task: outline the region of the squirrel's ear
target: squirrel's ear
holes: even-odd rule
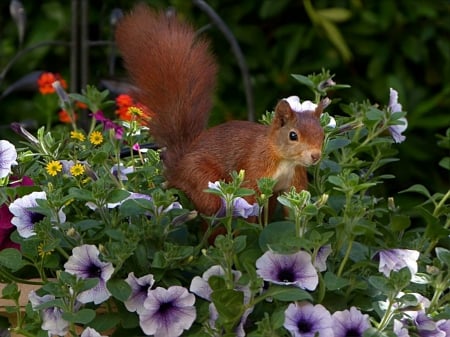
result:
[[[317,118],[320,118],[321,115],[325,109],[331,102],[331,100],[330,99],[326,97],[327,98],[322,99],[317,106],[314,112],[314,116]]]
[[[279,101],[275,108],[275,112],[274,121],[275,123],[279,124],[280,127],[284,126],[288,121],[293,119],[294,117],[295,119],[295,113],[291,108],[289,102],[284,99]]]

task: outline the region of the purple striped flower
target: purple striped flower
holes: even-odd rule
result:
[[[392,137],[396,143],[401,143],[407,138],[401,134],[407,129],[408,123],[406,118],[403,117],[397,120],[402,124],[393,125],[389,127],[389,131]],[[391,113],[400,112],[402,111],[402,105],[398,101],[398,92],[394,89],[390,88],[390,97],[389,102],[388,109]]]
[[[137,278],[134,274],[134,272],[131,272],[125,281],[131,286],[132,292],[129,298],[124,303],[128,311],[133,312],[137,312],[139,315],[144,309],[144,303],[147,298],[148,292],[154,284],[154,278],[152,274],[150,274]]]
[[[178,286],[173,286],[167,289],[159,287],[148,292],[148,296],[144,303],[144,310],[139,314],[140,325],[145,334],[157,337],[176,337],[181,335],[183,331],[190,328],[196,317],[196,311],[194,306],[195,300],[195,296],[187,291],[184,287]]]
[[[371,326],[369,320],[369,316],[365,314],[362,314],[359,310],[354,307],[351,307],[350,310],[338,311],[332,314],[333,322],[334,337],[362,337],[364,332]]]
[[[110,263],[102,262],[99,258],[99,251],[96,246],[92,245],[84,245],[73,248],[72,255],[64,265],[65,271],[78,277],[83,279],[90,278],[98,278],[98,282],[96,286],[90,289],[84,291],[79,294],[77,299],[82,303],[86,303],[93,302],[97,304],[101,303],[107,300],[111,295],[106,286],[106,282],[110,279],[114,271],[114,266]]]
[[[268,251],[256,261],[257,274],[266,281],[277,284],[286,285],[293,285],[302,289],[315,290],[318,284],[318,275],[316,270],[311,261],[311,257],[306,251],[300,251],[294,254],[285,255],[275,253],[271,251]]]
[[[80,337],[107,337],[99,334],[96,330],[89,327],[87,327],[82,333]]]
[[[49,307],[41,310],[42,323],[41,328],[44,330],[48,331],[49,335],[53,335],[64,336],[67,334],[69,327],[69,322],[63,319],[62,316],[63,312],[61,308],[55,307]],[[35,291],[31,291],[28,295],[31,304],[33,309],[37,311],[36,307],[45,303],[51,301],[55,300],[55,295],[50,295],[38,296]]]
[[[31,209],[38,206],[37,200],[44,200],[47,198],[45,192],[41,191],[42,192],[33,192],[29,194],[17,199],[9,205],[9,210],[13,215],[11,223],[16,226],[18,232],[21,237],[26,238],[30,237],[36,234],[34,230],[34,226],[45,218],[44,214],[37,212]],[[66,220],[66,216],[61,209],[58,213],[58,220],[54,219],[50,219],[53,221],[57,221],[60,223],[64,223]]]
[[[326,308],[319,304],[313,305],[307,302],[300,303],[293,303],[289,305],[285,312],[285,316],[284,327],[289,331],[290,331],[293,337],[304,337],[327,336],[333,336],[333,321],[330,314]]]
[[[383,273],[387,277],[389,277],[391,271],[398,271],[406,267],[410,270],[412,276],[417,273],[418,269],[417,261],[420,255],[418,251],[414,250],[404,249],[387,249],[379,251],[376,255],[379,259],[379,271]]]

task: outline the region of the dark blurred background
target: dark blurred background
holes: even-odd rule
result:
[[[337,83],[350,84],[351,88],[334,93],[344,103],[368,99],[383,106],[388,103],[390,86],[397,89],[409,123],[404,143],[397,145],[400,161],[389,165],[386,169],[398,176],[389,187],[396,191],[404,189],[415,183],[425,184],[431,191],[446,191],[450,186],[448,172],[438,166],[439,160],[449,153],[436,146],[437,134],[443,134],[450,125],[450,2],[442,0],[417,1],[405,0],[315,0],[245,0],[208,0],[208,4],[226,24],[239,44],[249,71],[254,101],[256,120],[267,110],[271,110],[280,98],[295,94],[305,99],[312,99],[311,93],[292,78],[291,74],[307,74],[320,72],[322,68],[329,69]],[[120,58],[112,43],[115,23],[121,11],[126,12],[134,5],[132,1],[45,1],[21,0],[26,17],[17,9],[18,1],[12,1],[15,20],[11,17],[9,0],[0,2],[0,138],[14,139],[8,124],[14,121],[26,121],[32,129],[45,124],[46,120],[35,107],[35,100],[38,95],[35,80],[40,71],[58,72],[68,81],[70,92],[78,92],[86,83],[120,92],[119,82],[127,79]],[[184,18],[190,21],[213,41],[212,47],[220,67],[211,125],[231,119],[246,119],[248,111],[242,76],[237,59],[223,33],[194,1],[185,0],[161,1],[141,1],[158,8],[173,8]],[[335,104],[331,110],[333,114],[340,114],[339,104]],[[76,39],[75,49],[69,46],[71,39]]]

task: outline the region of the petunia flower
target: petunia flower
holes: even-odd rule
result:
[[[140,326],[145,334],[157,337],[176,337],[181,335],[183,331],[189,329],[193,323],[196,317],[196,310],[194,306],[195,300],[195,296],[187,291],[184,287],[178,286],[172,286],[167,289],[159,287],[148,292],[148,296],[144,303],[144,309],[139,316]]]
[[[408,330],[405,326],[400,320],[394,319],[393,322],[393,331],[397,337],[410,337],[409,334]]]
[[[314,111],[317,107],[317,104],[316,104],[309,100],[304,100],[306,101],[300,102],[299,96],[290,96],[290,97],[283,99],[288,102],[292,110],[296,112]]]
[[[150,274],[137,278],[134,274],[134,272],[130,272],[128,276],[125,281],[131,286],[132,292],[130,296],[124,303],[128,311],[132,312],[136,312],[139,314],[144,311],[144,303],[147,297],[148,292],[154,284],[154,278],[152,274]]]
[[[441,320],[437,322],[433,321],[423,310],[417,316],[414,322],[416,326],[419,337],[445,337],[449,336],[450,330],[450,321],[445,320]]]
[[[68,322],[62,318],[63,312],[61,308],[55,307],[50,307],[41,310],[42,323],[41,328],[47,331],[52,335],[64,336],[67,334],[69,326],[69,322]],[[34,290],[27,294],[33,309],[36,310],[35,308],[40,305],[55,299],[55,295],[45,295],[41,297],[36,294]]]
[[[42,191],[40,192],[33,192],[29,194],[17,199],[9,205],[9,210],[13,215],[11,223],[17,227],[17,230],[20,236],[24,238],[27,238],[35,235],[34,227],[36,223],[37,223],[44,219],[45,215],[37,212],[31,209],[38,206],[37,200],[41,200],[46,199],[46,193]],[[63,211],[59,209],[58,215],[58,219],[59,223],[63,223],[66,221],[66,217]],[[51,221],[55,221],[57,220],[52,218]]]
[[[64,265],[65,271],[78,277],[83,279],[90,278],[98,278],[99,280],[98,284],[94,287],[80,293],[77,299],[82,303],[86,303],[93,302],[97,304],[101,303],[107,300],[111,295],[106,286],[106,282],[110,279],[114,271],[112,263],[108,262],[104,262],[99,259],[99,251],[96,246],[86,244],[72,249],[72,254]]]
[[[362,314],[359,310],[354,307],[351,307],[350,310],[338,311],[332,314],[333,323],[334,337],[346,337],[350,336],[355,337],[362,337],[364,332],[371,326],[369,320],[369,316],[366,314]]]
[[[326,262],[328,257],[331,253],[332,251],[331,246],[332,245],[328,244],[327,245],[320,247],[317,253],[315,260],[313,264],[319,272],[325,271],[327,268]]]
[[[259,216],[259,206],[257,203],[253,204],[248,203],[244,198],[240,197],[235,197],[232,201],[233,217],[240,217],[247,218],[251,216]],[[221,197],[221,207],[217,212],[216,216],[220,217],[225,216],[226,212],[226,202],[225,198]],[[221,184],[220,180],[215,182],[208,182],[208,188],[217,190],[221,190]]]
[[[110,171],[111,173],[121,181],[125,181],[128,180],[127,174],[132,173],[136,170],[135,169],[133,166],[127,167],[126,167],[122,164],[116,164],[114,165],[113,165]]]
[[[397,120],[401,122],[401,124],[393,125],[389,127],[389,131],[392,137],[396,143],[401,143],[407,138],[401,134],[407,129],[408,123],[406,118],[402,117]],[[394,89],[390,88],[390,96],[388,108],[389,112],[393,113],[402,111],[402,105],[398,101],[398,92]]]
[[[202,298],[206,300],[211,301],[212,290],[208,282],[211,276],[225,276],[225,271],[219,264],[211,267],[203,273],[202,277],[196,276],[191,280],[190,291]],[[238,284],[239,279],[242,275],[240,271],[232,270],[235,285],[234,289],[242,292],[244,296],[244,304],[247,305],[250,301],[251,293],[250,286]],[[234,330],[236,337],[245,337],[244,325],[248,316],[253,311],[253,307],[248,307],[242,315],[239,323]],[[210,327],[214,328],[216,320],[218,319],[218,312],[214,304],[215,303],[210,303],[209,310],[210,315],[209,322]]]
[[[17,152],[15,147],[13,144],[6,140],[0,140],[0,178],[4,178],[10,174],[11,170],[11,166],[13,165],[17,165]]]
[[[99,109],[98,111],[90,115],[95,119],[95,120],[100,122],[103,124],[104,130],[112,130],[114,131],[114,135],[116,139],[122,139],[124,131],[124,128],[120,125],[114,122],[110,119],[104,116],[103,112]]]
[[[318,284],[318,275],[316,270],[311,261],[311,257],[307,252],[301,251],[294,254],[285,255],[283,254],[278,254],[271,251],[268,251],[256,261],[257,274],[266,281],[277,284],[286,285],[293,285],[303,289],[314,290]]]
[[[107,337],[99,334],[96,330],[89,327],[87,327],[82,333],[80,337]]]
[[[333,336],[333,321],[330,314],[326,308],[319,304],[313,305],[307,302],[300,303],[293,303],[289,305],[285,312],[285,316],[284,327],[289,331],[290,331],[293,337],[305,337],[326,336]]]
[[[315,111],[318,105],[309,100],[304,100],[306,101],[301,102],[298,96],[291,96],[283,99],[287,101],[291,109],[295,112],[300,113],[308,111]],[[327,126],[331,128],[335,128],[336,126],[336,121],[334,117],[330,116],[329,115],[329,120]]]
[[[401,249],[388,249],[379,251],[375,256],[379,259],[379,271],[383,273],[387,277],[389,277],[391,271],[398,271],[403,268],[407,267],[410,271],[412,275],[416,274],[418,270],[417,260],[418,260],[420,254],[417,250]]]

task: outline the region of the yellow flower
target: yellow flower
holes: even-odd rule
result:
[[[79,131],[71,131],[71,133],[70,134],[72,139],[75,139],[80,141],[84,141],[85,139],[85,137],[83,133]]]
[[[103,141],[103,136],[101,132],[97,131],[93,131],[90,135],[89,137],[89,141],[94,145],[100,145]]]
[[[85,168],[84,167],[81,163],[77,163],[70,168],[70,172],[73,176],[77,176],[81,175],[85,172]]]
[[[136,106],[130,106],[128,109],[128,113],[131,115],[141,116],[143,114],[143,110],[140,108]]]
[[[58,161],[52,160],[54,161],[50,161],[46,166],[46,171],[47,171],[49,175],[54,176],[58,174],[58,172],[61,172],[62,170],[62,164]]]
[[[46,257],[47,256],[51,255],[51,254],[53,250],[51,250],[49,251],[44,248],[44,243],[42,242],[38,245],[37,249],[38,251],[38,255],[42,258]]]

